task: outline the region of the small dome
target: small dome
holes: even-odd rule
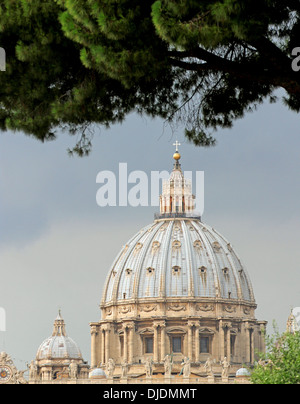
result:
[[[82,357],[80,350],[76,343],[69,337],[65,336],[51,336],[44,341],[40,346],[37,352],[36,359],[55,359],[59,358],[74,359],[81,359]]]
[[[241,369],[238,369],[236,373],[236,377],[249,377],[250,375],[250,371],[249,373],[248,369],[244,368],[239,368]]]
[[[83,359],[79,348],[75,342],[71,338],[66,335],[65,325],[64,321],[59,311],[59,313],[55,320],[54,325],[52,336],[48,337],[40,346],[37,352],[36,359],[55,359],[59,358],[72,359]]]
[[[106,378],[106,375],[103,369],[99,368],[96,368],[91,372],[89,377],[92,378]]]

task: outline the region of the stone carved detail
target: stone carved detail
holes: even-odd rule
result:
[[[214,378],[213,367],[213,363],[214,363],[212,359],[209,357],[204,365],[204,368],[206,373],[208,377]]]
[[[107,368],[107,374],[110,379],[111,377],[112,379],[113,375],[115,368],[115,363],[113,359],[111,357],[108,361]]]
[[[236,311],[236,306],[230,305],[223,305],[223,310],[229,313],[235,313]]]
[[[130,305],[128,306],[124,306],[120,307],[118,311],[120,315],[121,314],[126,314],[130,312],[131,312],[131,307]]]
[[[179,311],[186,311],[186,306],[177,304],[175,304],[168,306],[167,310],[168,309],[169,310],[178,312]]]
[[[147,312],[156,311],[157,309],[157,305],[145,305],[147,306],[142,306],[138,309],[142,312]]]
[[[213,311],[214,309],[214,305],[212,304],[208,304],[204,303],[206,304],[197,305],[196,308],[197,311],[202,311],[206,312]]]
[[[221,362],[222,368],[222,378],[223,378],[227,379],[228,377],[229,370],[230,366],[231,366],[229,360],[228,362],[227,357],[224,357],[223,361]]]
[[[78,377],[78,364],[74,361],[76,360],[71,360],[71,362],[69,366],[69,377],[72,379],[77,379]]]
[[[7,353],[1,351],[0,356],[0,384],[27,384],[27,382],[24,377],[24,373],[28,370],[20,371],[15,367],[15,366],[11,358]]]
[[[171,377],[172,372],[173,362],[171,355],[167,354],[169,355],[166,355],[163,361],[164,365],[165,373],[165,377]]]
[[[145,363],[144,361],[146,376],[147,378],[151,378],[153,374],[153,362],[152,358],[146,358]]]
[[[180,375],[182,374],[184,378],[189,378],[191,373],[191,362],[189,358],[187,357],[185,357],[182,364],[183,366],[181,370]]]

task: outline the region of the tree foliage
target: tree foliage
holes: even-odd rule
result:
[[[207,0],[87,0],[0,0],[0,45],[5,48],[7,55],[7,71],[0,74],[0,129],[21,130],[42,140],[54,139],[56,128],[60,127],[81,135],[74,149],[78,154],[86,154],[91,146],[91,136],[88,129],[94,123],[107,126],[121,121],[132,111],[163,118],[170,122],[184,122],[187,137],[196,144],[208,146],[216,142],[211,134],[220,127],[230,127],[236,119],[253,110],[267,98],[274,102],[274,89],[281,88],[286,90],[285,102],[291,109],[300,112],[300,74],[291,70],[292,50],[300,44],[300,2],[296,0],[221,0],[217,1]]]
[[[286,332],[280,335],[277,330],[274,335],[267,338],[267,353],[261,357],[261,359],[252,372],[251,377],[252,384],[300,384],[300,332],[293,333]]]

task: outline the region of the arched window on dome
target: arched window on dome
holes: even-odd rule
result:
[[[174,240],[172,243],[172,247],[173,251],[176,251],[180,249],[181,247],[181,242],[178,240]]]
[[[152,244],[152,254],[153,254],[157,253],[160,247],[160,242],[158,241],[154,241]]]
[[[134,255],[138,254],[141,250],[143,246],[143,244],[139,242],[138,242],[135,247],[134,251]]]
[[[199,240],[195,240],[193,244],[193,245],[196,250],[200,250],[202,247],[201,241]]]

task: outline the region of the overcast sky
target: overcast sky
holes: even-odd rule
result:
[[[153,214],[159,209],[154,207],[99,207],[96,202],[96,193],[100,186],[96,181],[97,173],[109,169],[118,177],[119,162],[128,163],[128,171],[143,170],[150,178],[151,170],[172,170],[173,143],[177,139],[181,142],[182,170],[205,171],[205,210],[202,220],[216,229],[231,242],[245,265],[252,281],[258,306],[256,318],[269,321],[271,333],[273,319],[284,330],[291,307],[300,306],[299,286],[300,252],[300,218],[299,214],[300,198],[299,176],[300,172],[300,151],[299,116],[289,111],[280,102],[274,105],[266,103],[255,112],[236,122],[232,130],[220,130],[216,135],[218,145],[210,149],[198,148],[184,141],[182,127],[173,133],[159,120],[153,120],[132,114],[124,123],[108,130],[96,129],[92,154],[86,158],[68,157],[67,148],[74,146],[76,138],[63,134],[56,141],[43,144],[20,133],[0,133],[0,306],[6,310],[6,332],[0,332],[0,351],[5,350],[14,358],[18,366],[25,369],[25,363],[34,359],[39,346],[52,332],[53,322],[60,307],[66,323],[68,335],[78,343],[85,359],[90,363],[90,334],[89,323],[100,319],[99,305],[104,281],[113,260],[121,248],[131,236],[153,220]]]

